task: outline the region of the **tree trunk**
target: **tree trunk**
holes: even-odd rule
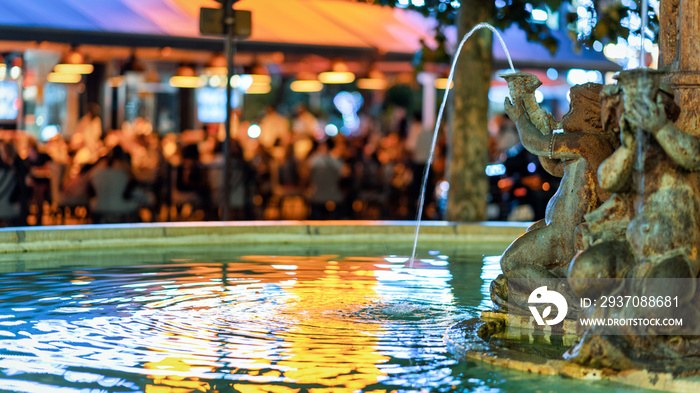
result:
[[[449,177],[450,187],[448,196],[447,217],[449,221],[479,221],[486,220],[486,207],[488,191],[488,182],[485,172],[488,156],[488,137],[487,122],[488,98],[492,66],[492,32],[487,29],[481,29],[473,34],[463,47],[455,72],[455,83],[453,91],[454,102],[449,140]],[[458,41],[478,23],[488,21],[493,13],[493,1],[471,0],[463,0],[458,14]]]

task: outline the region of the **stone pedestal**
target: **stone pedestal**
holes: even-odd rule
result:
[[[663,80],[672,86],[676,99],[682,110],[680,117],[676,123],[681,129],[695,136],[700,136],[700,54],[700,2],[695,1],[665,0],[661,2],[660,19],[660,67],[668,69],[669,73]]]

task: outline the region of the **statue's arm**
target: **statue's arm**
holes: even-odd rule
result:
[[[585,135],[553,133],[551,134],[542,134],[540,130],[534,125],[526,112],[522,100],[517,100],[513,105],[507,97],[504,105],[506,113],[516,124],[521,142],[528,151],[538,156],[556,160],[566,160],[580,157],[581,150],[586,150]]]
[[[522,98],[516,98],[513,104],[507,96],[504,103],[504,108],[506,113],[513,122],[515,122],[521,142],[528,151],[540,157],[548,154],[548,145],[551,135],[542,133],[533,123],[526,110],[524,102]]]
[[[681,130],[672,122],[668,118],[663,102],[662,96],[658,95],[655,101],[645,95],[634,101],[630,109],[625,115],[628,122],[634,127],[640,128],[648,131],[652,134],[662,147],[668,156],[672,159],[679,165],[689,170],[700,170],[700,139]]]
[[[618,192],[623,191],[629,185],[636,158],[637,142],[632,131],[627,123],[623,122],[620,136],[621,138],[621,145],[609,157],[602,161],[598,169],[598,182],[601,187],[610,192]]]
[[[565,133],[554,133],[547,136],[548,146],[545,156],[555,160],[570,160],[582,157],[588,157],[598,144],[599,138],[593,135],[578,132],[569,134]]]
[[[635,154],[634,149],[626,146],[620,146],[611,156],[604,160],[598,168],[598,178],[600,186],[604,189],[611,192],[618,192],[623,190],[628,184],[633,167]]]
[[[566,165],[564,161],[554,159],[550,159],[544,156],[540,156],[538,157],[543,169],[553,176],[559,177],[563,177],[564,171]]]
[[[542,134],[540,130],[535,126],[527,115],[524,113],[515,119],[515,121],[521,142],[526,149],[533,154],[540,156],[548,156],[549,146],[550,134]]]
[[[575,159],[583,155],[588,148],[586,141],[590,137],[579,133],[573,134],[558,133],[546,134],[542,134],[531,122],[527,115],[523,114],[518,117],[516,121],[516,125],[523,145],[528,151],[540,157],[544,167],[552,174],[556,176],[563,176],[563,164],[560,160],[568,160]]]
[[[667,154],[679,165],[689,170],[694,171],[700,170],[700,139],[681,130],[673,122],[667,122],[664,126],[657,130],[652,132],[659,143]]]

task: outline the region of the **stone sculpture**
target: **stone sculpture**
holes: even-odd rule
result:
[[[611,195],[597,184],[597,168],[603,160],[610,156],[619,144],[617,135],[602,126],[600,118],[600,95],[603,85],[591,83],[571,87],[571,109],[562,119],[563,132],[545,134],[533,123],[527,102],[535,95],[532,87],[540,84],[531,82],[535,76],[525,77],[520,72],[518,78],[511,78],[509,84],[524,83],[529,87],[526,91],[515,87],[511,90],[525,92],[515,95],[513,104],[506,98],[506,112],[516,124],[524,147],[532,153],[539,156],[543,167],[551,174],[562,178],[559,189],[549,202],[544,219],[533,224],[524,235],[515,240],[502,256],[501,263],[503,274],[493,281],[491,295],[495,303],[502,307],[523,307],[530,291],[514,292],[508,285],[508,278],[535,278],[539,280],[553,279],[559,282],[566,276],[572,258],[580,248],[580,225],[584,220],[584,216],[596,208]],[[571,299],[571,293],[565,288],[557,288],[562,292]]]
[[[578,327],[579,340],[563,356],[570,361],[595,368],[582,367],[586,376],[606,374],[645,379],[651,386],[665,388],[671,386],[659,379],[664,373],[614,372],[629,369],[662,371],[671,379],[700,373],[700,283],[700,113],[698,109],[700,65],[697,49],[700,35],[694,34],[700,27],[700,3],[669,0],[660,4],[659,64],[665,71],[637,70],[619,72],[616,84],[603,87],[575,86],[571,89],[571,109],[561,123],[557,123],[537,105],[533,95],[540,82],[532,74],[516,73],[506,77],[514,102],[505,101],[506,112],[516,123],[524,146],[539,157],[544,167],[551,173],[563,176],[560,189],[550,202],[545,220],[534,224],[504,252],[501,262],[503,273],[491,285],[491,296],[498,308],[515,312],[514,317],[498,312],[486,312],[476,327],[481,338],[495,336],[499,348],[516,348],[538,354],[542,348],[508,342],[511,332],[499,336],[508,323],[530,329],[530,314],[524,306],[528,296],[507,284],[521,278],[537,279],[541,283],[561,283],[554,278],[566,278],[566,295],[569,299],[621,294],[631,288],[639,295],[662,293],[676,297],[685,330],[660,326],[646,326],[643,332],[633,326],[621,326],[615,335],[608,327]],[[636,307],[614,308],[591,304],[579,311],[587,317],[607,319],[670,316],[667,309]],[[567,363],[561,369],[564,374],[577,368]],[[570,319],[567,327],[558,327],[569,333],[574,333]],[[681,382],[676,388],[687,389]],[[562,134],[553,131],[563,127]]]
[[[535,95],[535,91],[543,83],[533,74],[525,72],[514,72],[500,75],[507,82],[511,98],[516,101],[522,101],[526,112],[530,120],[536,128],[546,135],[551,134],[556,129],[560,128],[561,124],[555,121],[553,117],[538,105]]]
[[[538,84],[524,74],[510,79],[509,84],[526,84],[525,88],[515,88],[514,104],[506,98],[505,111],[516,123],[523,145],[532,153],[540,156],[543,166],[551,173],[562,177],[560,188],[548,205],[545,219],[534,224],[505,251],[501,259],[502,275],[492,282],[491,297],[499,307],[505,309],[525,310],[530,288],[520,290],[508,284],[510,279],[536,279],[540,286],[547,283],[564,295],[572,306],[578,304],[576,298],[618,294],[633,279],[639,295],[654,295],[659,289],[680,299],[688,324],[700,325],[700,294],[695,283],[700,267],[700,139],[682,130],[674,122],[681,113],[671,90],[662,85],[659,72],[638,70],[620,72],[617,85],[602,86],[595,83],[571,87],[571,109],[562,120],[563,133],[547,133],[532,122],[532,113],[542,124],[541,108],[526,105]],[[605,328],[596,327],[583,331],[582,340],[567,352],[566,358],[590,366],[616,369],[637,368],[686,370],[700,364],[700,339],[659,328],[649,329],[641,335],[637,328],[625,327],[612,336]],[[650,310],[643,308],[608,308],[593,305],[581,311],[589,318],[629,318],[648,317]],[[655,288],[650,284],[659,278],[677,278],[689,280],[690,285]],[[488,334],[498,333],[490,327]],[[565,277],[569,284],[560,284]]]
[[[617,78],[624,97],[624,108],[619,125],[622,144],[599,168],[599,178],[602,186],[615,194],[599,208],[586,215],[587,226],[583,234],[585,249],[573,259],[568,275],[569,282],[577,296],[586,297],[615,293],[621,288],[598,288],[590,284],[595,277],[623,279],[641,284],[636,293],[643,296],[659,290],[642,284],[661,278],[682,278],[684,285],[668,285],[663,292],[681,299],[685,325],[697,325],[700,320],[700,301],[695,280],[700,270],[700,171],[700,140],[678,128],[674,123],[680,112],[669,89],[660,86],[661,73],[645,70],[623,71]],[[591,328],[582,341],[568,352],[568,358],[583,364],[617,369],[632,368],[678,368],[696,367],[700,360],[689,361],[688,356],[700,356],[700,339],[681,335],[676,328],[672,336],[660,329],[652,334],[639,335],[633,328],[623,331],[626,335],[615,336],[599,335]],[[620,310],[592,307],[587,314],[595,318],[618,316],[629,318],[649,316],[649,308],[625,308]],[[644,150],[637,147],[641,141],[647,146]],[[651,310],[656,313],[667,310]]]

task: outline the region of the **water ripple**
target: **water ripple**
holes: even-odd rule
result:
[[[425,388],[439,392],[456,388],[478,391],[503,384],[499,379],[482,378],[492,371],[480,371],[478,379],[446,351],[442,338],[446,328],[460,319],[477,315],[484,282],[478,275],[461,279],[460,292],[451,284],[453,267],[445,259],[417,262],[410,268],[400,262],[387,263],[382,257],[344,257],[324,255],[306,257],[251,255],[220,262],[190,260],[152,265],[36,271],[0,275],[0,389],[21,392],[110,390],[116,392],[181,390],[186,391],[225,391],[322,389],[418,391]]]

